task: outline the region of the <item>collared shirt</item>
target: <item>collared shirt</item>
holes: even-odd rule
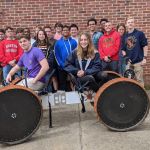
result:
[[[103,35],[102,32],[97,31],[93,33],[92,37],[92,41],[95,49],[98,50],[98,42],[102,35]]]

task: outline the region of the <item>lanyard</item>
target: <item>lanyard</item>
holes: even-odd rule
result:
[[[88,68],[88,67],[91,61],[91,58],[88,58],[86,64],[84,71],[85,70]],[[80,69],[83,70],[82,61],[80,57],[78,60],[79,61]]]
[[[69,50],[67,47],[65,43],[64,38],[63,40],[64,44],[68,54],[69,55],[71,51],[71,45],[69,39],[67,39],[67,40],[69,44]]]

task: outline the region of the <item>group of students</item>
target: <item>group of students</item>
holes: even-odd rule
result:
[[[135,29],[134,18],[129,17],[126,21],[126,24],[118,24],[117,28],[115,29],[110,21],[106,19],[100,19],[100,29],[97,28],[97,23],[96,19],[92,18],[87,21],[88,31],[79,33],[78,25],[72,24],[71,26],[63,25],[60,23],[56,23],[54,28],[56,32],[53,36],[52,29],[49,25],[42,28],[38,26],[36,27],[34,40],[30,35],[30,31],[29,28],[20,29],[16,31],[16,35],[14,35],[13,28],[9,27],[5,28],[5,33],[6,37],[0,43],[0,64],[2,67],[3,73],[3,77],[7,83],[11,81],[13,76],[17,73],[20,75],[20,69],[25,68],[26,72],[23,72],[27,78],[28,87],[34,90],[41,90],[49,79],[48,80],[49,75],[54,68],[56,70],[52,78],[53,89],[54,91],[61,90],[67,90],[67,76],[70,72],[76,79],[79,83],[84,84],[87,80],[90,87],[95,91],[97,91],[99,87],[98,83],[107,75],[102,72],[105,70],[109,70],[113,71],[118,72],[123,75],[125,71],[126,66],[129,62],[134,68],[137,82],[138,80],[144,86],[143,75],[143,66],[146,62],[147,53],[148,49],[148,44],[145,35],[142,31]],[[17,84],[21,85],[25,85],[25,80],[23,80]],[[0,39],[2,39],[2,33],[4,33],[2,29],[0,29]],[[16,40],[15,37],[16,36],[19,40]]]

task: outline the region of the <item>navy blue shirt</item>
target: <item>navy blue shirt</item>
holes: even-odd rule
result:
[[[128,59],[130,59],[132,64],[138,63],[139,62],[143,60],[144,54],[143,47],[147,46],[148,44],[147,40],[144,33],[143,32],[136,29],[133,29],[135,30],[131,33],[126,33],[124,37],[121,49],[122,50],[126,51],[126,55]]]

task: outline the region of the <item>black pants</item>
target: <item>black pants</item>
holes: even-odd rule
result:
[[[59,68],[58,69],[58,74],[59,86],[59,90],[67,91],[68,90],[67,85],[67,73],[63,70]]]
[[[81,87],[82,86],[85,84],[86,84],[85,87],[83,87],[83,89],[84,91],[84,88],[89,87],[91,89],[96,92],[99,88],[99,86],[96,81],[94,77],[91,75],[87,75],[79,78],[77,78],[77,80]]]
[[[77,81],[82,85],[83,85],[87,82],[88,82],[87,86],[89,86],[89,88],[96,92],[97,92],[100,87],[105,83],[108,81],[108,76],[106,72],[101,71],[93,75],[87,75],[83,77],[79,78],[77,78]]]
[[[118,72],[118,61],[114,61],[108,62],[102,61],[102,67],[103,71],[106,70],[117,72]]]

